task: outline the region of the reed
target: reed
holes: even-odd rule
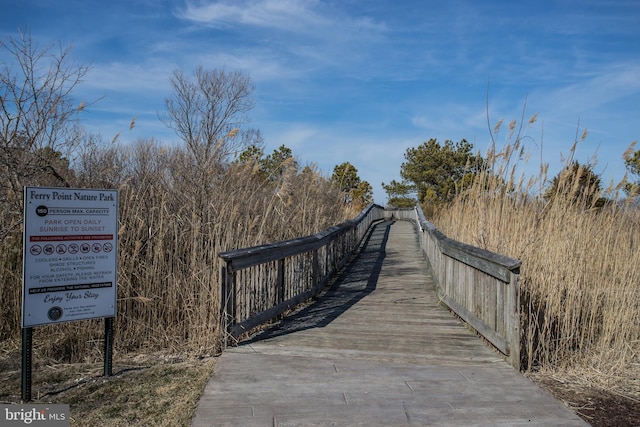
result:
[[[144,140],[129,147],[113,146],[93,149],[78,167],[75,186],[118,188],[120,204],[119,223],[118,300],[115,345],[115,352],[156,352],[204,355],[217,353],[220,348],[220,276],[218,252],[316,233],[347,218],[350,213],[343,205],[339,191],[311,165],[303,170],[291,169],[276,182],[263,180],[252,164],[213,165],[205,170],[193,167],[193,158],[183,149],[164,147],[154,141]],[[100,359],[102,328],[98,320],[39,327],[34,329],[34,352],[37,357],[69,362]],[[0,332],[3,354],[15,354],[19,349],[21,294],[21,234],[17,231],[0,242],[0,298],[7,304],[1,314]]]
[[[549,193],[547,174],[548,166],[541,163],[539,176],[529,178],[522,172],[531,158],[519,134],[511,134],[503,148],[489,150],[486,156],[487,164],[470,188],[460,192],[453,202],[438,212],[432,220],[445,234],[455,239],[522,260],[521,283],[522,366],[529,372],[544,370],[558,376],[580,378],[594,386],[638,399],[640,395],[640,278],[639,261],[640,211],[632,201],[618,202],[623,182],[604,191],[610,201],[604,204],[601,192],[596,187],[577,182],[583,174],[560,174],[555,193]],[[567,159],[566,169],[572,168],[575,143]]]

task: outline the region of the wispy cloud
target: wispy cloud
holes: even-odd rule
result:
[[[287,31],[308,33],[326,26],[328,22],[312,9],[319,4],[315,1],[275,0],[263,0],[261,1],[234,1],[202,2],[196,3],[188,1],[186,7],[180,11],[179,17],[192,21],[222,27],[238,24],[257,26]]]
[[[242,71],[250,75],[251,79],[258,84],[265,82],[279,81],[298,78],[304,75],[304,69],[287,66],[288,58],[279,57],[277,54],[271,54],[260,50],[244,49],[237,52],[226,52],[206,53],[194,55],[192,62],[208,67],[215,68],[224,68]]]
[[[372,45],[383,42],[387,28],[384,23],[369,16],[363,15],[351,16],[336,6],[317,0],[265,0],[219,1],[197,2],[188,0],[184,8],[175,15],[182,20],[223,32],[228,31],[260,55],[265,56],[269,54],[277,58],[285,68],[303,68],[307,71],[331,68],[345,71],[355,67],[362,67],[364,61],[370,57]]]
[[[166,91],[169,86],[169,77],[172,70],[176,68],[176,64],[169,62],[160,63],[146,62],[142,63],[120,62],[110,62],[108,63],[99,63],[93,64],[91,71],[82,85],[87,88],[98,89],[113,91],[148,93],[162,91]]]
[[[227,27],[235,25],[242,25],[253,26],[290,33],[295,33],[324,38],[334,36],[326,31],[330,29],[339,29],[342,34],[347,32],[356,33],[360,31],[377,31],[384,29],[384,25],[377,23],[370,17],[361,17],[351,18],[345,15],[337,9],[331,8],[321,1],[315,0],[251,0],[229,1],[217,1],[199,2],[187,1],[186,6],[177,13],[180,18],[204,24],[221,27]]]
[[[569,85],[557,91],[549,101],[555,105],[574,110],[596,109],[604,105],[624,98],[633,97],[637,98],[640,93],[640,62],[610,64],[596,75],[589,79]]]

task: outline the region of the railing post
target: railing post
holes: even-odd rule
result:
[[[511,365],[519,371],[521,365],[520,356],[520,304],[519,289],[520,285],[519,272],[512,271],[510,275],[510,281],[507,285],[506,305],[507,309],[506,330],[506,340],[508,341],[509,351],[508,361]]]
[[[312,251],[312,285],[313,289],[317,292],[320,281],[320,267],[319,262],[318,249],[316,249]]]
[[[285,286],[285,260],[280,258],[277,262],[277,305],[285,301],[285,293],[286,295]]]
[[[227,347],[229,339],[231,335],[231,328],[236,320],[236,287],[235,272],[232,272],[232,269],[229,263],[225,263],[222,267],[221,272],[222,291],[221,310],[222,316],[223,340],[222,338],[223,349]]]

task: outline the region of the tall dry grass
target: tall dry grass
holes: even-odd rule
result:
[[[560,174],[557,194],[543,196],[549,182],[547,175],[548,166],[541,163],[539,175],[531,178],[522,173],[530,159],[530,154],[522,143],[525,138],[512,134],[501,150],[491,150],[486,154],[487,165],[470,188],[464,191],[448,206],[437,213],[433,220],[439,229],[452,238],[522,260],[521,283],[521,315],[523,365],[528,371],[544,370],[560,377],[578,378],[592,386],[640,399],[640,267],[640,211],[635,203],[601,203],[601,194],[593,187],[585,192],[577,191],[579,174]],[[615,201],[624,182],[604,191]],[[567,160],[567,168],[571,167],[575,143]]]
[[[258,172],[257,163],[214,165],[206,170],[196,167],[192,155],[181,149],[164,147],[153,141],[144,140],[130,147],[92,147],[78,164],[74,184],[78,186],[115,188],[119,190],[120,212],[119,216],[118,301],[115,344],[115,352],[149,351],[154,352],[204,354],[216,353],[220,347],[219,291],[220,283],[218,252],[312,234],[346,219],[351,213],[344,207],[338,190],[312,166],[299,171],[291,160],[283,162],[281,176],[276,182],[266,180]],[[94,320],[34,328],[34,351],[37,356],[64,361],[74,361],[99,358],[102,347],[103,329],[100,320]],[[15,233],[1,242],[0,263],[0,297],[5,304],[0,325],[0,335],[4,353],[15,353],[19,347],[21,298],[21,235]]]

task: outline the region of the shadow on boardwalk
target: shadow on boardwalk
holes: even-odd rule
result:
[[[520,374],[439,304],[434,279],[421,253],[414,225],[404,221],[378,223],[360,253],[344,270],[331,288],[311,304],[253,339],[223,353],[202,396],[192,423],[192,427],[229,426],[496,426],[586,426],[584,422],[560,403]]]
[[[281,336],[314,328],[322,328],[328,325],[358,302],[376,289],[379,277],[386,254],[386,248],[391,227],[396,221],[385,221],[375,225],[363,244],[362,249],[340,274],[334,283],[312,303],[299,311],[287,317],[281,322],[258,334],[244,343],[251,343]]]

